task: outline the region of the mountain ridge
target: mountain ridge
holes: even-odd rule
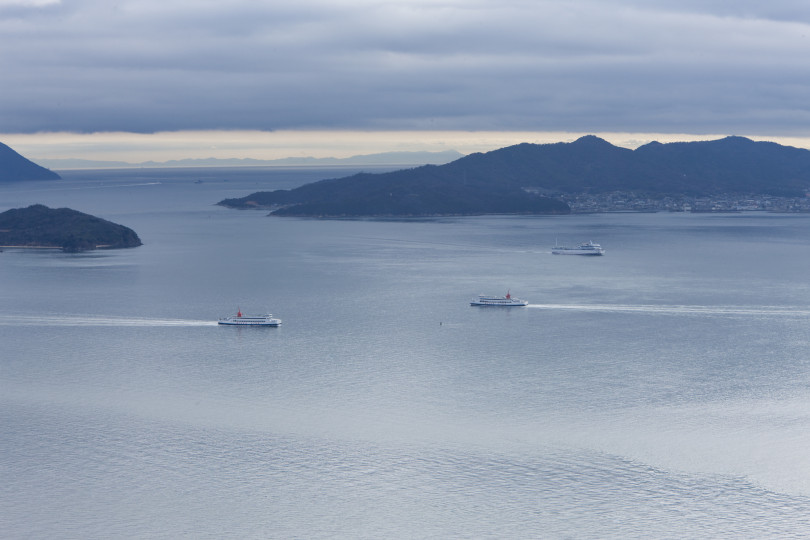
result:
[[[730,136],[719,140],[662,144],[655,141],[633,150],[615,146],[596,136],[588,135],[569,143],[534,144],[523,143],[483,153],[474,153],[444,165],[431,165],[379,174],[364,174],[324,180],[293,189],[254,193],[244,197],[219,201],[220,205],[233,208],[268,208],[273,215],[322,217],[462,215],[494,213],[567,213],[552,196],[580,193],[607,193],[615,191],[631,191],[657,197],[679,194],[694,196],[740,193],[801,197],[810,189],[810,151],[768,142],[756,142],[743,137]]]

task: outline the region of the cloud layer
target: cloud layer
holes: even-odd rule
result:
[[[810,3],[794,1],[648,0],[413,0],[394,2],[363,0],[299,0],[295,2],[185,0],[0,0],[0,131],[5,133],[126,131],[135,132],[226,129],[271,130],[308,129],[606,131],[807,135],[810,124],[810,71],[803,67],[810,56]]]

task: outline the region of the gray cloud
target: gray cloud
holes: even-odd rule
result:
[[[807,134],[810,73],[803,66],[810,50],[810,8],[802,2],[631,0],[589,1],[467,0],[379,2],[369,0],[346,2],[300,0],[290,5],[242,0],[228,2],[168,0],[81,0],[41,5],[0,1],[0,131],[25,133],[40,131],[157,131],[191,129],[403,129],[641,131],[709,133]]]

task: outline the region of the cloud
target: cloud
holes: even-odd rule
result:
[[[38,7],[52,5],[61,3],[61,0],[0,0],[0,8],[12,6],[13,7]]]
[[[0,96],[0,130],[8,132],[65,131],[151,131],[233,129],[527,130],[795,134],[806,133],[810,112],[806,103],[810,77],[801,64],[810,51],[810,8],[799,2],[624,0],[416,0],[395,2],[300,0],[289,5],[241,0],[227,2],[164,0],[77,0],[69,4],[0,0],[0,72],[4,73],[4,90]]]

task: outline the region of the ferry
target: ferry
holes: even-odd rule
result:
[[[477,298],[472,300],[470,304],[472,306],[501,306],[505,307],[520,306],[528,306],[528,301],[511,297],[510,292],[507,292],[506,296],[493,296],[481,295]]]
[[[217,321],[219,325],[255,326],[265,326],[276,327],[281,325],[282,321],[276,318],[273,318],[271,314],[256,316],[243,315],[240,309],[234,317],[233,316],[221,318]]]
[[[599,244],[589,241],[590,242],[583,243],[575,247],[554,246],[552,249],[552,254],[571,255],[581,255],[600,256],[604,254],[605,250]]]

